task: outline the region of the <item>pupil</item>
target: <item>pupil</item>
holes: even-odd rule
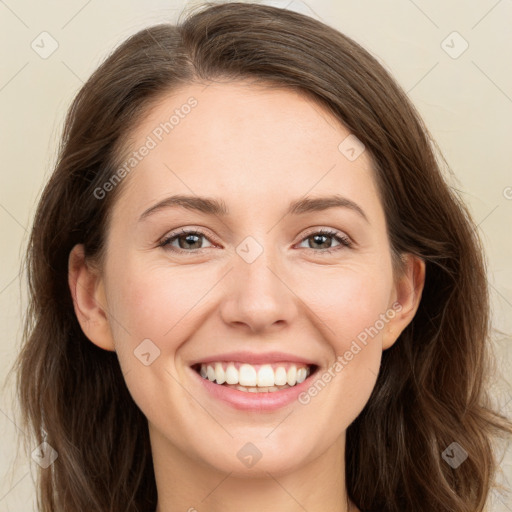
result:
[[[317,235],[313,236],[313,239],[316,244],[323,245],[328,245],[325,240],[329,238],[328,236],[324,235]],[[324,241],[321,241],[322,240]]]
[[[185,244],[180,244],[181,246],[181,248],[190,248],[190,245],[194,245],[199,239],[199,236],[197,235],[190,234],[185,236]],[[185,245],[185,247],[182,246]]]

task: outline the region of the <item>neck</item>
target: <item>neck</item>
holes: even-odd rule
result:
[[[339,437],[322,455],[312,460],[304,460],[299,467],[287,472],[257,469],[256,464],[249,475],[237,473],[239,465],[235,466],[231,472],[223,473],[210,466],[191,458],[179,450],[150,427],[150,433],[158,497],[157,512],[238,512],[242,509],[246,512],[259,512],[263,510],[278,510],[282,512],[296,512],[301,509],[310,512],[324,512],[328,510],[335,512],[357,512],[355,506],[350,507],[346,493],[344,459],[345,435]]]

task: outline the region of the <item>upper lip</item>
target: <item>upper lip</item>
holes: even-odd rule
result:
[[[271,352],[259,353],[238,351],[236,352],[224,353],[206,357],[196,360],[191,363],[191,366],[202,363],[205,364],[213,362],[227,361],[228,362],[238,362],[252,364],[260,364],[282,362],[287,362],[298,363],[306,365],[314,365],[318,364],[309,359],[299,356],[283,352]]]

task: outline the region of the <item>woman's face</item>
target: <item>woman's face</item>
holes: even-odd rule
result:
[[[130,394],[148,419],[153,451],[229,473],[268,472],[276,475],[306,465],[334,446],[343,446],[345,430],[361,412],[374,387],[383,350],[393,343],[414,314],[419,297],[411,298],[413,279],[410,273],[395,282],[384,214],[372,173],[370,157],[351,134],[320,106],[289,90],[267,89],[242,82],[187,86],[161,100],[131,135],[131,153],[127,156],[123,182],[102,188],[107,194],[113,186],[123,187],[111,214],[103,272],[93,292],[105,314],[105,328],[101,331],[101,320],[81,324],[93,343],[117,353]],[[226,380],[230,376],[253,390],[245,391],[207,379]],[[305,371],[317,370],[300,384],[280,390],[282,383],[293,383],[295,371],[301,381]],[[210,363],[211,370],[205,379],[200,373],[200,363]],[[278,391],[267,388],[278,383]]]

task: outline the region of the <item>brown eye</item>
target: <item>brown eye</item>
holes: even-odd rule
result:
[[[174,250],[182,250],[188,252],[205,248],[210,246],[202,247],[203,240],[208,240],[204,234],[198,231],[191,231],[183,230],[176,234],[172,234],[164,239],[159,245],[161,247],[165,247]],[[175,244],[177,241],[177,247]]]
[[[301,243],[306,242],[308,245],[304,248],[315,249],[320,249],[316,252],[329,252],[340,249],[343,247],[351,247],[352,244],[349,238],[336,231],[322,230],[321,231],[315,232],[307,236]]]

